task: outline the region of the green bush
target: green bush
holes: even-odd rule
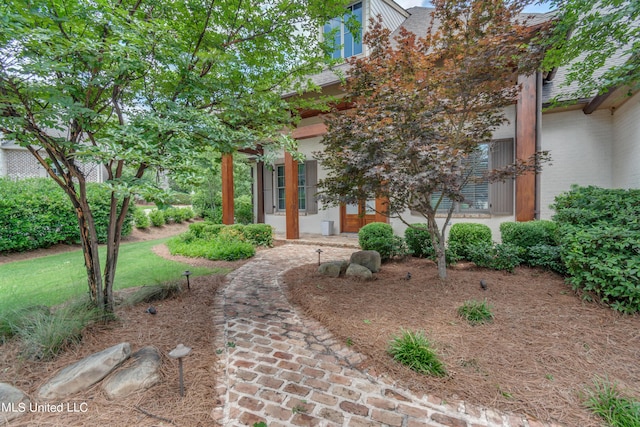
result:
[[[554,246],[558,244],[557,237],[557,223],[547,220],[536,220],[525,222],[504,222],[500,224],[500,229],[502,242],[512,244],[525,249],[538,245],[549,245]]]
[[[566,275],[567,271],[566,267],[561,257],[561,252],[562,250],[560,246],[542,244],[529,247],[525,261],[528,264],[533,267],[539,267],[556,272],[560,274]]]
[[[164,225],[165,223],[165,216],[163,211],[158,209],[153,209],[155,210],[150,211],[149,215],[148,215],[152,225],[155,227],[160,227]]]
[[[210,239],[218,235],[222,229],[226,227],[225,225],[221,224],[216,224],[209,222],[200,222],[189,225],[189,230],[192,231],[197,238]]]
[[[450,230],[448,240],[448,248],[456,258],[469,260],[469,255],[468,246],[482,243],[491,244],[492,240],[491,229],[487,226],[483,224],[473,223],[455,223]]]
[[[239,241],[222,240],[218,238],[210,240],[199,239],[185,240],[179,236],[168,240],[167,245],[172,255],[180,255],[192,257],[200,257],[215,260],[226,260],[230,261],[249,258],[255,255],[255,248],[251,243]]]
[[[405,230],[405,236],[404,236],[407,247],[412,256],[424,258],[435,258],[435,253],[430,234],[427,227],[427,224],[413,224]]]
[[[510,272],[522,262],[520,255],[521,251],[518,247],[510,244],[497,244],[482,242],[467,246],[468,260],[473,262],[479,267],[488,268],[498,270],[505,270]]]
[[[381,260],[385,261],[397,256],[405,255],[407,251],[402,238],[393,234],[392,228],[389,224],[383,223],[370,223],[361,228],[358,233],[359,243],[360,247],[364,250],[374,250],[381,254]]]
[[[562,259],[570,276],[568,280],[575,289],[580,289],[598,295],[602,302],[606,303],[616,310],[628,313],[640,312],[640,220],[640,190],[605,189],[594,187],[573,187],[571,191],[556,196],[554,207],[556,212],[554,219],[558,225]]]
[[[393,357],[397,361],[417,372],[429,375],[440,376],[446,375],[446,369],[433,349],[431,344],[421,331],[414,332],[402,330],[400,335],[393,338],[390,343],[388,351]]]
[[[47,247],[59,243],[74,243],[80,240],[79,228],[75,212],[68,198],[61,188],[49,178],[35,178],[16,181],[2,178],[0,182],[0,235],[0,252],[11,252],[24,251]],[[89,182],[87,186],[87,198],[95,220],[99,243],[106,243],[109,217],[111,192],[106,186]],[[136,208],[131,205],[121,231],[123,236],[130,234],[133,226],[133,216]]]
[[[253,205],[251,197],[252,196],[246,195],[238,197],[234,201],[234,215],[236,223],[245,224],[249,224],[253,223]]]
[[[151,222],[144,209],[138,208],[135,212],[133,217],[134,219],[135,226],[140,229],[146,229],[150,226]]]
[[[248,241],[256,246],[273,247],[273,230],[272,226],[265,224],[249,224],[244,226],[243,233]]]

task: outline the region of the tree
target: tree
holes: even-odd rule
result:
[[[499,180],[538,168],[535,158],[519,162],[481,176],[478,170],[481,150],[491,142],[492,132],[506,121],[504,107],[515,102],[519,89],[515,76],[533,72],[542,52],[527,43],[532,35],[526,25],[516,19],[520,8],[517,4],[492,1],[436,0],[433,18],[440,26],[431,28],[423,39],[403,29],[392,43],[389,30],[384,29],[379,18],[365,38],[371,52],[369,58],[352,59],[346,89],[354,109],[328,117],[328,131],[323,140],[325,151],[316,155],[329,170],[328,177],[319,184],[324,198],[333,203],[356,203],[374,196],[388,199],[385,214],[412,226],[405,218],[408,210],[420,213],[426,220],[438,263],[440,278],[446,278],[445,231],[457,203],[465,200],[463,189],[465,185],[481,180]],[[436,214],[447,204],[446,219],[441,226],[436,220]]]
[[[178,2],[161,0],[7,0],[0,5],[0,131],[27,148],[67,194],[77,214],[90,294],[97,305],[108,312],[113,310],[113,287],[122,226],[133,194],[140,190],[140,179],[146,169],[187,170],[195,154],[208,147],[223,152],[262,144],[284,144],[286,140],[277,136],[283,127],[292,124],[294,107],[279,97],[283,91],[302,90],[309,82],[303,77],[319,70],[325,60],[325,45],[311,37],[329,17],[342,15],[345,0],[310,0],[303,2],[291,0],[254,1],[238,0],[187,0]],[[86,178],[81,165],[88,162],[104,166],[112,196],[105,267],[102,274],[98,252],[94,218],[86,196]],[[124,172],[127,166],[136,172],[130,178]]]
[[[562,66],[568,66],[567,78],[564,85],[568,86],[574,83],[579,83],[576,89],[566,89],[569,93],[561,95],[564,101],[569,94],[572,99],[589,98],[596,94],[602,94],[611,89],[628,86],[631,92],[637,90],[640,84],[640,9],[636,1],[620,0],[553,0],[550,4],[558,9],[556,24],[551,35],[546,41],[549,47],[542,66],[548,70]]]

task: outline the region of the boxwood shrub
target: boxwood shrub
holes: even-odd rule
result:
[[[426,258],[434,258],[435,253],[427,224],[413,224],[405,230],[405,241],[409,251],[412,256]]]
[[[563,193],[556,197],[553,207],[556,212],[554,219],[558,224],[562,258],[570,276],[568,280],[575,289],[580,289],[598,296],[602,302],[606,303],[616,310],[628,313],[640,312],[640,220],[640,189],[605,189],[592,187],[574,187],[568,192]]]
[[[380,253],[382,261],[388,260],[396,256],[400,256],[406,254],[406,248],[402,238],[394,235],[390,224],[374,222],[366,225],[360,229],[358,233],[359,245],[364,250],[374,250]]]
[[[455,223],[450,230],[448,240],[448,249],[456,259],[463,259],[470,260],[469,258],[470,254],[468,248],[471,245],[486,244],[490,246],[492,245],[492,238],[491,229],[487,226],[483,224],[473,223]]]

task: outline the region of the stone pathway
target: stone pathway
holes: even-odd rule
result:
[[[520,416],[506,414],[460,402],[445,402],[433,396],[415,394],[359,370],[357,366],[363,357],[344,346],[316,321],[297,313],[287,300],[281,285],[283,272],[292,267],[317,261],[316,246],[286,244],[266,251],[259,252],[255,259],[230,274],[227,285],[220,290],[215,316],[216,327],[225,331],[216,344],[217,349],[225,349],[220,354],[220,370],[222,377],[217,380],[221,400],[213,411],[213,418],[223,427],[252,425],[262,421],[270,427],[299,426],[321,426],[476,427],[487,426],[510,427],[540,427],[549,425]],[[354,248],[323,247],[322,261],[348,259]]]

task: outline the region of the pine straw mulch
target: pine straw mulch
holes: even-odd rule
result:
[[[383,375],[412,390],[437,396],[447,401],[458,400],[514,413],[525,413],[542,421],[559,423],[570,426],[598,426],[602,423],[584,407],[582,394],[596,376],[620,383],[620,388],[636,398],[640,397],[640,316],[624,316],[598,304],[585,302],[557,275],[537,269],[517,268],[513,274],[476,268],[450,269],[446,284],[439,281],[435,265],[428,260],[411,259],[384,264],[374,281],[366,282],[344,278],[335,279],[321,276],[316,272],[317,265],[302,266],[287,273],[285,279],[290,299],[309,315],[317,319],[345,343],[353,343],[352,348],[368,357],[361,367],[376,375]],[[436,347],[448,370],[448,375],[441,379],[418,374],[393,361],[386,351],[390,338],[398,334],[401,328],[424,331]],[[467,300],[486,300],[493,307],[494,321],[488,324],[471,326],[457,315],[457,309]],[[484,292],[479,285],[482,278],[489,288]],[[407,271],[412,273],[411,280],[405,280]]]
[[[82,342],[70,348],[53,361],[45,362],[28,361],[21,358],[18,342],[10,341],[0,347],[0,382],[10,383],[28,393],[32,402],[42,404],[37,398],[37,389],[60,369],[89,355],[122,342],[130,342],[132,353],[147,345],[155,346],[162,354],[161,382],[146,391],[131,395],[119,401],[108,401],[98,386],[53,404],[68,403],[72,409],[86,403],[87,413],[30,413],[11,422],[10,426],[73,426],[96,425],[121,426],[209,426],[213,423],[211,412],[218,404],[215,386],[217,355],[213,338],[221,332],[214,329],[213,314],[216,292],[224,283],[224,274],[213,274],[208,276],[191,278],[191,288],[174,298],[152,304],[157,308],[157,315],[146,314],[147,304],[132,306],[121,305],[116,310],[118,321],[91,326],[83,332]],[[229,262],[170,256],[164,244],[152,248],[158,255],[195,266],[221,267],[231,269],[237,268],[247,261]],[[192,353],[184,359],[185,397],[179,395],[178,362],[168,357],[168,353],[180,343],[193,348]],[[142,236],[134,236],[133,241],[164,237],[184,231],[187,225],[176,225],[163,228]],[[124,290],[125,295],[135,290]]]

